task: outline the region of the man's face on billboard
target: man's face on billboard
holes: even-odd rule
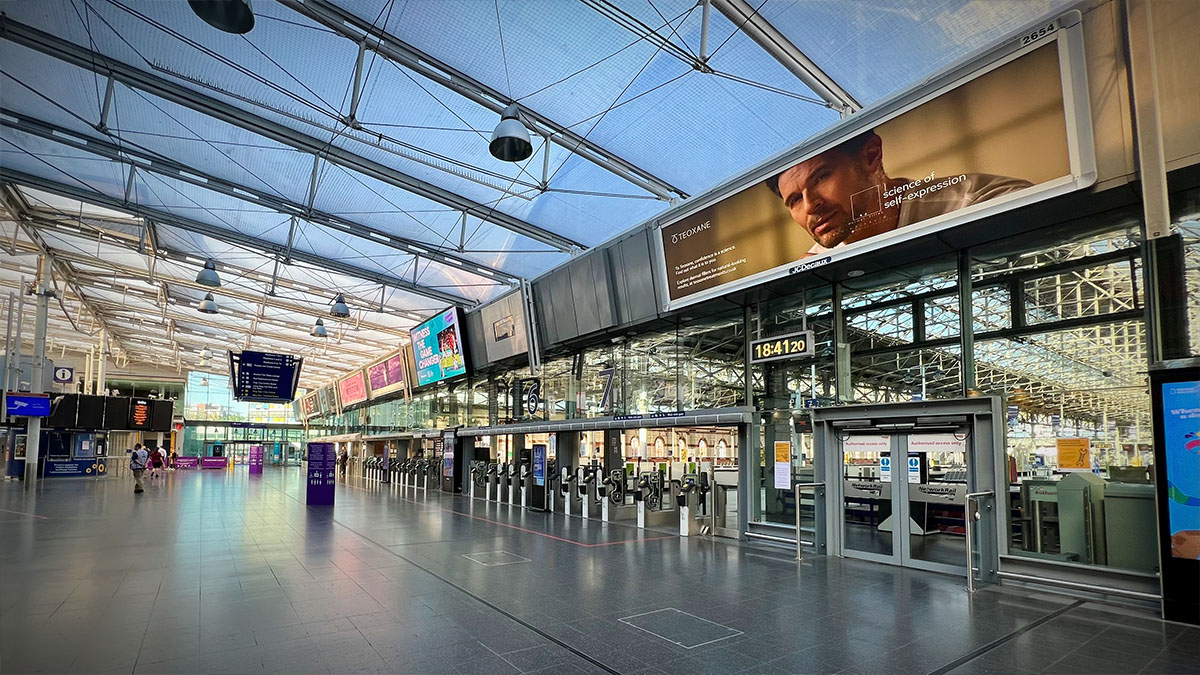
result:
[[[780,194],[795,221],[806,229],[816,242],[827,249],[846,241],[853,234],[857,223],[852,206],[852,196],[863,192],[878,183],[873,178],[872,162],[867,154],[876,148],[865,147],[862,152],[850,154],[834,147],[783,172],[779,179]]]

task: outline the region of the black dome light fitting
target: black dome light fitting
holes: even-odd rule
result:
[[[193,12],[211,26],[224,32],[235,34],[244,34],[253,29],[255,22],[250,0],[187,0]]]

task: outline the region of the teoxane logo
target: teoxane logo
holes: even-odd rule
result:
[[[671,243],[676,244],[680,241],[696,234],[704,230],[711,229],[711,221],[704,221],[704,222],[686,229],[680,232],[671,235]]]

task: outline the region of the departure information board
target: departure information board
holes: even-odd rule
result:
[[[149,430],[151,427],[151,401],[147,399],[137,398],[131,398],[129,406],[128,428],[134,430]]]
[[[244,351],[239,354],[230,352],[230,373],[234,388],[234,395],[237,400],[242,401],[277,403],[288,403],[294,399],[302,365],[303,359],[292,355],[250,351]]]

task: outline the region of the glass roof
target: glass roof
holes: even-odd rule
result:
[[[745,20],[732,21],[714,4],[705,29],[701,5],[693,0],[528,0],[407,2],[400,0],[291,0],[255,3],[256,27],[244,36],[217,32],[181,2],[10,0],[4,3],[6,30],[0,42],[0,162],[4,182],[20,186],[26,209],[102,219],[100,239],[115,237],[112,248],[79,249],[56,228],[53,244],[81,265],[87,256],[151,274],[140,224],[150,223],[158,272],[189,280],[206,257],[244,272],[223,274],[244,298],[221,299],[230,307],[258,312],[253,297],[265,293],[302,304],[344,292],[406,325],[445,306],[481,304],[656,215],[679,200],[697,195],[837,122],[839,115],[748,34]],[[1064,0],[858,0],[757,0],[753,22],[775,29],[861,103],[869,105],[909,86],[1045,14],[1070,5]],[[496,160],[486,149],[500,109],[512,101],[519,105],[532,132],[533,156],[517,164]],[[175,297],[191,298],[195,289],[179,289]]]

